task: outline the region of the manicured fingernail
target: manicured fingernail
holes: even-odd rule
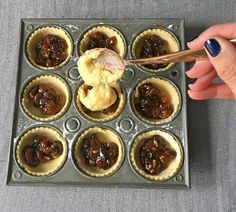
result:
[[[214,39],[211,39],[207,40],[204,44],[207,50],[213,58],[214,57],[215,57],[220,53],[221,49],[221,48],[218,42]]]

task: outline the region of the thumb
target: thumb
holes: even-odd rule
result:
[[[210,39],[205,42],[205,47],[207,51],[210,60],[216,71],[218,75],[230,88],[236,97],[236,46],[227,40],[219,37],[215,37],[211,39]]]

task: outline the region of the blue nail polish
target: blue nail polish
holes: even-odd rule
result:
[[[215,57],[220,53],[221,49],[221,48],[218,42],[214,39],[211,39],[207,40],[204,44],[207,50],[213,58],[214,57]]]

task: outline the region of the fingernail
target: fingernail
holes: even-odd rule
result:
[[[188,95],[190,96],[191,92],[191,90],[187,90]]]
[[[218,42],[214,39],[211,39],[207,40],[204,44],[207,50],[213,58],[214,57],[215,57],[220,53],[221,49],[221,48]]]
[[[191,90],[193,85],[191,84],[190,84],[188,86]]]
[[[185,72],[185,73],[189,78],[189,73],[191,73],[191,69]]]

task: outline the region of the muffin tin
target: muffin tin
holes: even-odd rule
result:
[[[119,82],[125,93],[125,105],[120,114],[109,120],[102,122],[87,119],[78,109],[76,105],[76,100],[78,88],[83,82],[77,70],[76,62],[80,56],[79,47],[80,42],[84,34],[94,27],[101,26],[106,26],[116,29],[123,37],[125,42],[126,48],[125,58],[132,58],[132,44],[138,34],[148,29],[159,28],[168,30],[179,42],[181,49],[185,47],[184,38],[184,21],[181,19],[126,19],[119,20],[103,19],[96,20],[66,19],[22,19],[21,24],[21,32],[18,67],[16,91],[14,116],[12,130],[12,138],[10,143],[8,173],[7,178],[7,185],[50,186],[82,186],[105,187],[128,187],[151,188],[190,188],[188,156],[187,123],[186,85],[185,82],[185,63],[179,63],[164,71],[153,72],[138,66],[127,66],[122,77]],[[182,164],[175,175],[169,179],[161,181],[144,178],[136,172],[132,165],[130,158],[130,151],[132,142],[141,134],[153,130],[169,133],[172,137],[177,139],[181,147],[183,156]],[[65,140],[67,144],[67,154],[65,162],[60,169],[51,175],[45,176],[33,176],[24,171],[17,161],[16,156],[16,151],[17,145],[22,136],[30,130],[37,127],[51,127],[58,131]],[[77,166],[73,153],[73,149],[79,136],[92,127],[106,128],[112,130],[122,140],[123,152],[121,166],[113,173],[105,177],[92,177],[87,175]],[[175,88],[179,90],[181,100],[181,104],[175,117],[167,123],[156,124],[151,122],[147,122],[142,119],[133,111],[132,100],[132,95],[137,85],[144,80],[152,77],[157,77],[171,81]],[[43,75],[50,75],[58,77],[64,81],[68,85],[71,98],[67,109],[59,116],[53,119],[44,120],[44,119],[37,120],[27,114],[22,105],[22,96],[25,88],[31,80]],[[61,28],[71,37],[73,46],[72,56],[65,63],[54,70],[46,70],[35,66],[28,60],[26,52],[27,41],[30,35],[36,30],[46,26],[52,26]]]

